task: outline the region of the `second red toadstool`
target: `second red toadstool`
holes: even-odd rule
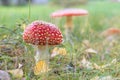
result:
[[[66,17],[65,29],[66,31],[66,37],[69,38],[69,34],[72,30],[73,29],[72,16],[83,16],[88,14],[88,11],[83,9],[78,9],[70,8],[68,9],[67,9],[56,11],[51,14],[51,17],[55,18],[56,17]]]

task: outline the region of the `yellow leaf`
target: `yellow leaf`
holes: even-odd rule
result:
[[[55,47],[52,52],[51,57],[56,57],[54,56],[60,55],[64,56],[68,53],[67,52],[65,48],[59,48]]]
[[[34,74],[36,75],[40,75],[38,74],[48,72],[48,66],[44,60],[42,60],[37,63],[36,64],[34,67]]]
[[[65,48],[59,48],[58,52],[59,54],[64,56],[64,55],[68,54],[67,53]]]

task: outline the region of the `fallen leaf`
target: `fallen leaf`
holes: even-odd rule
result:
[[[97,54],[97,51],[91,48],[89,48],[84,51],[88,53],[93,53]]]
[[[58,55],[59,54],[58,51],[59,50],[56,46],[52,51],[51,57],[54,57]]]
[[[15,69],[11,70],[7,70],[7,72],[11,73],[14,78],[18,78],[18,79],[23,77],[23,70],[21,69]]]
[[[40,75],[38,74],[44,73],[49,71],[48,66],[44,60],[42,60],[37,63],[36,64],[34,67],[34,74],[36,75]]]
[[[61,55],[65,56],[67,53],[66,49],[64,48],[59,48],[58,53]]]
[[[18,68],[19,70],[23,65],[19,63]]]
[[[65,48],[59,48],[55,47],[52,52],[51,57],[56,57],[54,56],[60,55],[64,56],[68,53],[67,52]]]
[[[83,40],[83,42],[81,43],[83,43],[85,47],[89,48],[90,47],[90,43],[89,40]]]

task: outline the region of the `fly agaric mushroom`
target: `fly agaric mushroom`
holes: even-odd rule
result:
[[[28,25],[24,31],[23,36],[23,40],[27,43],[29,43],[35,45],[35,46],[37,49],[35,57],[36,62],[40,62],[38,61],[48,58],[48,55],[50,54],[47,54],[46,49],[47,45],[49,47],[53,45],[58,45],[62,43],[62,39],[63,37],[61,31],[53,24],[42,21],[35,21],[33,22],[29,25]]]
[[[106,38],[107,41],[112,41],[120,38],[118,37],[120,34],[120,29],[116,28],[110,28],[106,30],[101,33],[101,36]]]
[[[51,17],[55,18],[56,17],[66,17],[65,29],[66,31],[66,37],[69,38],[69,32],[70,34],[73,28],[72,17],[73,16],[83,16],[88,14],[88,11],[83,9],[76,9],[72,8],[70,9],[66,9],[57,11],[52,13],[51,16]]]
[[[116,35],[118,35],[119,34],[120,36],[120,29],[116,28],[110,28],[108,29],[103,32],[102,33],[101,35],[105,37]]]

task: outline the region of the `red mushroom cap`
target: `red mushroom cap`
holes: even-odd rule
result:
[[[62,35],[59,29],[54,25],[53,24],[42,21],[35,21],[33,22],[29,25],[28,25],[23,34],[23,39],[26,43],[30,43],[36,45],[47,45],[45,44],[52,45],[57,45],[61,43],[62,41],[63,36]]]
[[[106,36],[117,35],[119,34],[120,36],[120,29],[116,28],[110,28],[108,29],[103,32],[102,33],[103,36]]]
[[[81,16],[89,14],[88,13],[88,11],[83,9],[63,9],[65,10],[60,10],[52,13],[51,16],[52,17],[56,17],[69,16]]]
[[[108,28],[108,33],[111,34],[116,34],[120,33],[120,29],[116,28],[110,28],[109,30]]]

